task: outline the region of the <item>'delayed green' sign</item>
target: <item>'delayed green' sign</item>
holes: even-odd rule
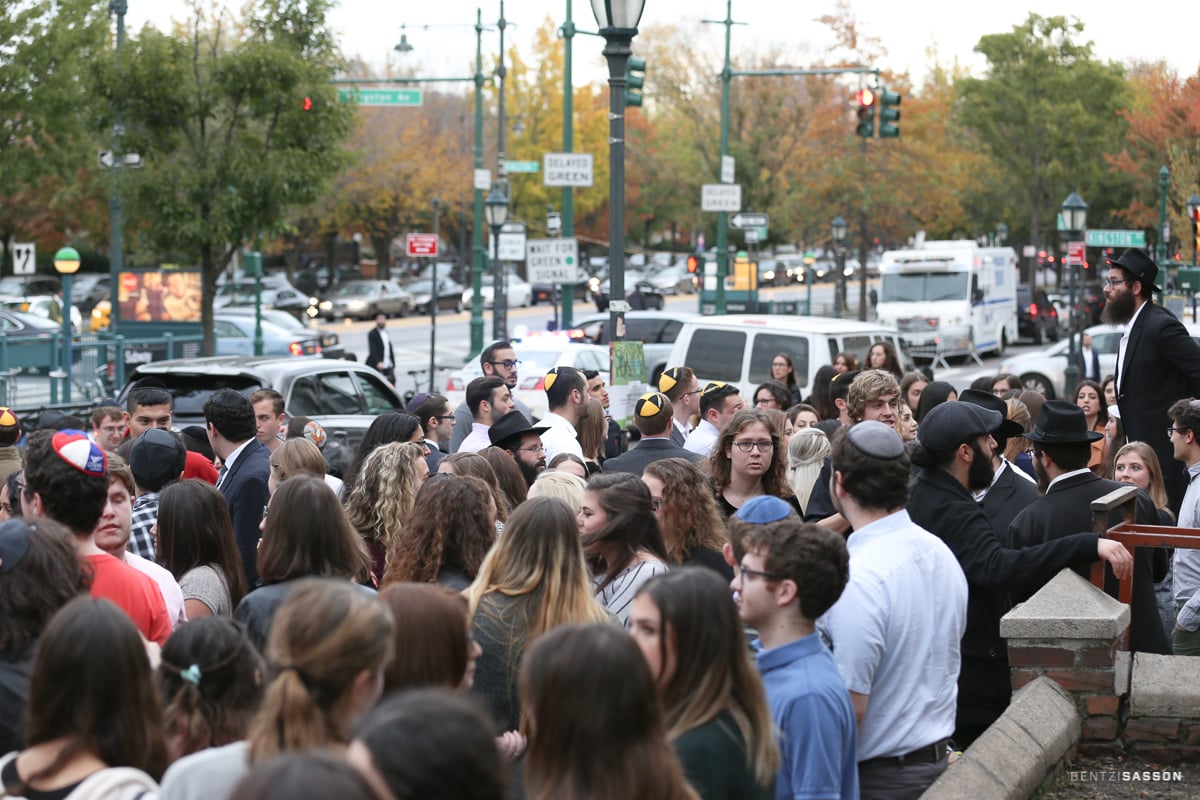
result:
[[[423,89],[339,89],[339,99],[345,103],[353,99],[359,106],[401,106],[414,107],[423,105]]]
[[[1133,247],[1142,248],[1146,247],[1145,232],[1141,230],[1086,230],[1085,244],[1090,247]]]

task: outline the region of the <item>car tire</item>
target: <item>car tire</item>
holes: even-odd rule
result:
[[[463,310],[463,305],[460,296],[455,302],[454,309],[455,313],[461,313]]]
[[[663,295],[659,295],[656,300],[654,304],[654,309],[658,311],[662,311],[665,305]]]
[[[1053,385],[1049,378],[1039,373],[1027,373],[1020,376],[1021,381],[1026,389],[1039,392],[1048,400],[1055,399],[1056,393]]]
[[[1034,329],[1033,341],[1036,345],[1040,346],[1045,344],[1045,332],[1043,327],[1039,324]]]
[[[1055,342],[1059,341],[1060,337],[1060,332],[1056,323],[1051,329],[1051,332],[1049,337],[1051,342]]]

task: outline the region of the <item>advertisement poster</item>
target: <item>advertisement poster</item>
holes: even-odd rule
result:
[[[122,320],[132,322],[201,322],[202,273],[192,270],[154,270],[141,272],[123,272],[119,273],[118,290],[119,313]]]
[[[612,368],[609,391],[611,416],[623,427],[631,426],[637,399],[651,390],[645,381],[646,370],[643,343],[639,341],[617,341],[611,343],[611,362]]]

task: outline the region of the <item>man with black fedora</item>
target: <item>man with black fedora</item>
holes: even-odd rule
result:
[[[996,445],[992,453],[993,478],[989,487],[972,493],[986,515],[998,540],[1008,546],[1012,546],[1009,536],[1009,526],[1018,513],[1037,499],[1039,494],[1036,484],[1028,474],[1007,460],[1003,454],[1009,438],[1025,434],[1023,426],[1007,417],[1007,404],[992,393],[968,388],[961,393],[959,400],[995,411],[1005,417],[999,428],[990,433]]]
[[[1083,409],[1064,400],[1050,400],[1044,404],[1033,429],[1026,437],[1033,444],[1035,469],[1046,490],[1045,495],[1019,513],[1012,524],[1011,533],[1015,547],[1026,547],[1059,540],[1073,532],[1092,530],[1091,502],[1126,485],[1098,477],[1087,468],[1092,442],[1104,435],[1089,430]],[[1169,654],[1171,650],[1159,613],[1154,587],[1155,554],[1159,554],[1161,577],[1166,573],[1165,551],[1149,548],[1135,548],[1130,645],[1132,651]],[[1136,523],[1158,525],[1158,516],[1153,503],[1145,492],[1139,492]],[[1013,598],[1020,603],[1042,587],[1040,582],[1031,582]],[[1118,593],[1118,583],[1111,570],[1106,570],[1106,591],[1115,598]],[[1118,508],[1110,512],[1109,525],[1117,525],[1123,520],[1124,509]],[[1089,578],[1089,566],[1077,564],[1072,567],[1085,578]]]
[[[1128,441],[1144,441],[1154,449],[1162,466],[1171,510],[1177,514],[1186,488],[1184,473],[1172,467],[1172,445],[1163,432],[1172,426],[1166,411],[1177,399],[1200,395],[1200,346],[1195,343],[1182,323],[1162,306],[1153,303],[1153,292],[1162,290],[1156,285],[1158,266],[1141,250],[1129,249],[1116,259],[1107,261],[1108,273],[1104,288],[1106,300],[1103,316],[1105,322],[1125,325],[1125,333],[1119,344],[1116,365],[1117,404],[1121,411],[1121,419]]]
[[[1013,549],[1003,545],[971,493],[991,487],[993,473],[990,454],[995,445],[993,434],[1001,430],[1004,418],[999,412],[958,400],[938,404],[923,417],[911,461],[923,468],[911,489],[908,510],[913,522],[940,537],[953,551],[969,583],[966,631],[962,640],[955,736],[955,744],[964,749],[1001,715],[1007,706],[1012,694],[1006,642],[999,634],[999,619],[1008,609],[1000,594],[1018,592],[1031,582],[1040,586],[1065,567],[1090,565],[1099,558],[1112,562],[1119,576],[1130,573],[1133,558],[1121,544],[1089,533],[1073,534],[1025,549]]]
[[[508,451],[515,461],[528,485],[532,485],[538,474],[546,468],[546,453],[540,436],[548,429],[544,427],[531,427],[523,413],[514,409],[498,419],[487,431],[489,439],[492,445]]]

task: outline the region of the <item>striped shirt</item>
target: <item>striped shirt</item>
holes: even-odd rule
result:
[[[593,580],[597,589],[597,599],[605,609],[615,616],[622,625],[628,629],[629,606],[641,587],[654,576],[668,571],[668,566],[654,556],[636,560],[615,576],[611,583],[601,589],[600,585],[603,580],[603,575],[598,576]]]

